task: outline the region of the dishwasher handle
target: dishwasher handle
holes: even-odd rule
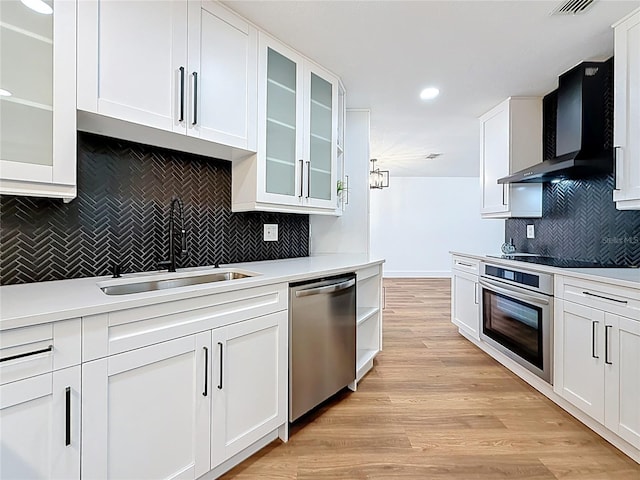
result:
[[[314,287],[306,289],[296,291],[295,294],[296,297],[301,297],[320,294],[324,294],[336,292],[347,289],[355,285],[355,279],[351,279],[346,281],[334,284],[332,284],[320,287]]]

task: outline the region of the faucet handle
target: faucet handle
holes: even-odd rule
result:
[[[180,254],[182,255],[187,253],[188,252],[186,231],[183,227],[180,231],[180,241],[181,239]]]
[[[161,260],[157,262],[157,267],[160,269],[162,269],[170,267],[172,264],[173,263],[169,260]]]

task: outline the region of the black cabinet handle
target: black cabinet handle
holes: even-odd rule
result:
[[[585,295],[603,299],[612,301],[624,304],[626,304],[629,302],[626,300],[621,300],[605,296],[594,294],[590,292],[586,291],[581,292]]]
[[[222,389],[223,387],[223,346],[222,342],[218,342],[219,348],[219,383],[217,387],[218,389]]]
[[[205,353],[204,374],[204,387],[203,396],[207,397],[208,393],[208,349],[207,347],[203,347],[204,353]]]
[[[180,122],[184,121],[184,111],[185,89],[185,69],[182,65],[179,69],[180,71],[180,105],[179,120]]]
[[[612,328],[612,325],[605,325],[605,363],[609,365],[613,365],[613,363],[609,361],[609,329]]]
[[[71,446],[71,388],[66,386],[65,395],[65,413],[66,417],[65,422],[65,446]]]
[[[596,321],[592,321],[592,333],[591,331],[592,337],[592,358],[598,359],[599,357],[596,353],[596,326],[600,323]]]
[[[193,118],[192,125],[196,125],[198,122],[197,112],[198,96],[198,75],[197,71],[192,73],[193,79]]]
[[[50,345],[46,348],[34,351],[10,356],[0,359],[0,362],[3,362],[25,357],[35,355],[42,353],[49,352],[53,350],[53,345]]]

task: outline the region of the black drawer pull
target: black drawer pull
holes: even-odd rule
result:
[[[222,342],[218,342],[219,348],[219,383],[217,387],[220,391],[223,387],[223,346]]]
[[[608,297],[591,293],[587,291],[586,291],[581,292],[585,295],[586,295],[599,298],[616,302],[624,304],[626,304],[629,302],[626,300],[621,300]]]
[[[208,355],[208,349],[207,347],[203,347],[204,352],[205,356],[204,371],[204,390],[202,394],[205,398],[208,394],[208,362],[209,364]]]
[[[66,386],[65,395],[65,413],[66,417],[65,422],[65,446],[71,445],[71,388]]]
[[[10,356],[0,359],[0,362],[3,362],[25,357],[39,354],[49,352],[53,350],[53,345],[50,345],[46,348],[30,352],[14,355]]]
[[[614,364],[609,360],[609,344],[610,340],[609,329],[614,327],[611,325],[605,325],[605,364],[612,365]]]

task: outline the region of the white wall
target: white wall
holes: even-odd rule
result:
[[[480,193],[479,179],[475,177],[391,177],[389,188],[371,191],[370,199],[371,223],[371,256],[385,258],[384,273],[385,277],[427,277],[450,276],[450,250],[474,253],[488,253],[499,252],[504,239],[504,220],[481,219],[479,211]]]
[[[346,113],[345,140],[345,173],[349,178],[348,184],[349,190],[349,204],[345,208],[343,215],[339,217],[318,215],[310,215],[310,254],[343,253],[365,254],[369,253],[370,238],[369,213],[369,201],[370,197],[369,182],[369,148],[370,114],[369,110],[354,110],[348,109]]]

